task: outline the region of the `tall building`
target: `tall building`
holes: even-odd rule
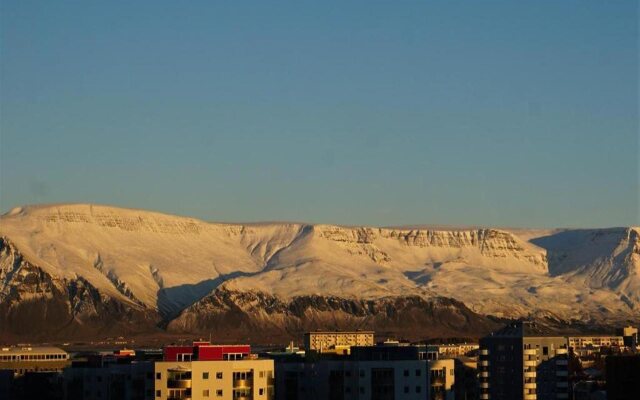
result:
[[[518,322],[481,339],[479,357],[480,396],[481,400],[535,400],[568,399],[568,358],[567,339],[563,337],[545,335],[537,329],[535,325],[527,322]]]
[[[121,351],[110,354],[98,354],[90,355],[80,361],[73,361],[71,368],[67,368],[63,371],[65,400],[151,400],[155,397],[154,386],[154,363],[150,361],[136,361],[135,353],[128,351]]]
[[[304,337],[304,345],[306,351],[314,351],[322,353],[326,353],[349,354],[350,347],[357,346],[374,346],[374,332],[370,331],[346,331],[342,332],[338,331],[333,332],[329,331],[318,331],[306,333]]]
[[[274,398],[274,360],[260,359],[250,353],[250,346],[221,346],[211,345],[206,342],[197,342],[192,346],[170,346],[165,349],[164,361],[156,362],[154,374],[155,384],[155,398],[159,400],[181,399],[204,400],[212,399],[219,400],[269,400]]]
[[[276,363],[277,395],[278,400],[399,400],[419,400],[431,399],[432,392],[438,396],[432,398],[447,400],[454,399],[453,386],[455,378],[454,360],[426,360],[425,355],[426,346],[392,346],[388,345],[352,347],[349,355],[338,356],[324,353],[305,358],[294,354],[288,359],[282,358]]]

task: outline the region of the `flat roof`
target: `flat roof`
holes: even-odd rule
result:
[[[310,332],[306,332],[305,335],[314,334],[365,334],[375,334],[375,331],[312,331]]]
[[[38,346],[34,347],[4,347],[0,348],[0,355],[5,355],[10,354],[14,355],[27,354],[67,354],[67,352],[61,348],[50,346]]]

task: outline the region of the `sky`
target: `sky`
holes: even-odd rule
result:
[[[32,203],[95,203],[154,210],[216,221],[296,221],[358,225],[442,224],[523,227],[601,227],[640,224],[639,198],[638,79],[638,1],[290,1],[188,1],[0,1],[0,211]]]

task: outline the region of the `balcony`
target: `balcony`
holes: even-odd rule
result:
[[[489,355],[489,350],[487,349],[480,349],[479,351],[479,355],[485,355],[483,356]]]
[[[527,367],[536,367],[538,364],[536,360],[525,360],[524,362],[524,366]]]
[[[232,398],[235,400],[252,400],[253,396],[251,389],[234,389],[233,391]]]
[[[556,396],[557,399],[568,399],[568,393],[557,393]]]
[[[479,362],[479,365],[484,367],[488,367],[489,365],[489,361],[487,360],[483,360]]]
[[[528,383],[524,383],[524,388],[527,389],[536,389],[536,387],[537,387],[535,382],[532,382]]]
[[[555,355],[564,355],[568,353],[568,350],[564,348],[558,348],[560,349],[556,349],[555,353],[557,354]]]
[[[533,394],[524,394],[524,400],[537,400],[537,396],[534,392]]]
[[[233,388],[249,388],[249,390],[252,386],[252,384],[251,379],[237,379],[233,381]]]
[[[556,376],[559,377],[567,377],[568,375],[568,371],[564,370],[566,371],[559,370],[561,371],[556,371]]]
[[[561,388],[568,388],[568,382],[566,381],[561,381],[556,383],[556,387]]]
[[[528,371],[530,372],[525,371],[524,373],[524,377],[527,378],[535,378],[537,375],[538,374],[534,371]]]
[[[192,386],[192,382],[191,380],[187,380],[169,379],[167,382],[167,387],[170,389],[178,389],[191,388]]]
[[[488,389],[490,386],[488,382],[480,382],[480,388]]]
[[[489,372],[487,371],[483,371],[479,373],[479,377],[484,378],[488,378],[489,376]]]
[[[487,393],[483,393],[481,394],[480,395],[480,400],[488,400],[490,399],[490,395]]]
[[[533,355],[533,356],[537,355],[537,349],[524,349],[523,352],[524,355]]]
[[[556,365],[567,366],[568,364],[568,360],[566,359],[556,359]]]

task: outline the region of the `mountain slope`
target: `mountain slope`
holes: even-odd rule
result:
[[[291,304],[311,296],[357,303],[400,297],[421,299],[452,298],[461,302],[477,315],[607,321],[640,320],[640,288],[638,276],[640,257],[638,228],[536,231],[475,228],[465,229],[418,229],[355,227],[297,224],[218,224],[152,212],[93,205],[53,205],[16,208],[0,218],[0,309],[4,317],[26,314],[21,310],[37,298],[41,308],[44,297],[24,294],[16,298],[16,292],[23,285],[20,276],[35,268],[42,277],[39,282],[54,281],[57,292],[46,295],[67,307],[65,318],[89,326],[97,325],[84,314],[74,314],[69,287],[74,281],[89,285],[93,291],[95,314],[108,321],[117,317],[99,306],[110,302],[129,311],[130,317],[122,322],[122,327],[133,321],[145,321],[145,329],[161,320],[171,328],[205,329],[197,324],[187,324],[187,315],[202,314],[213,297],[226,293],[252,293],[281,303],[284,311]],[[307,319],[282,311],[281,316],[297,326],[307,326]],[[242,314],[257,318],[258,313],[253,309]],[[16,324],[5,318],[11,331]]]

